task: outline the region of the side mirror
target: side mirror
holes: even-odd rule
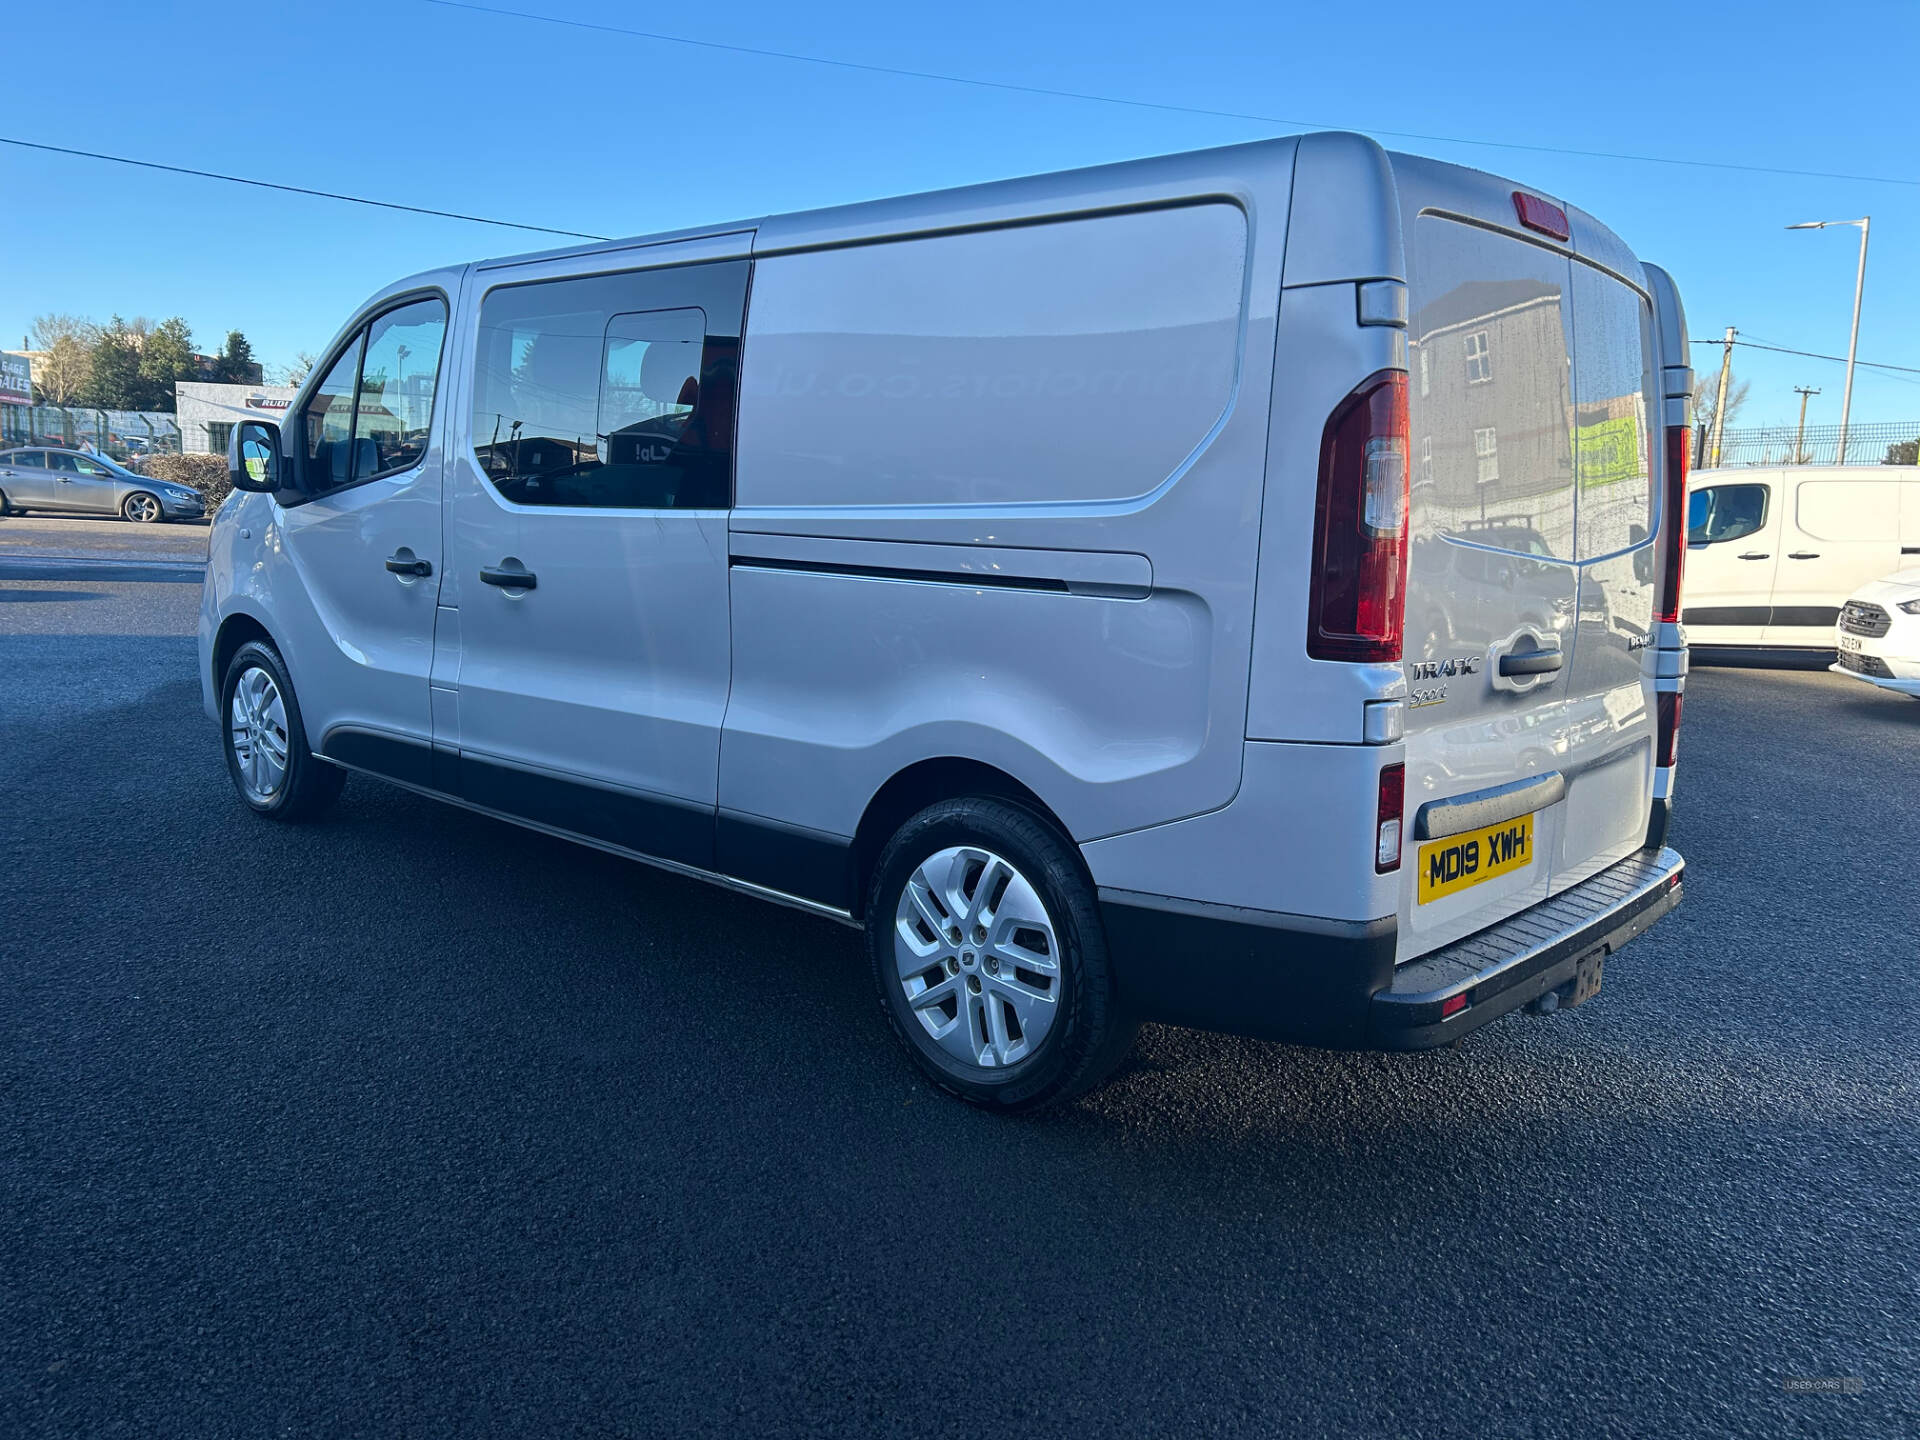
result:
[[[230,441],[228,457],[230,482],[235,489],[270,494],[281,488],[282,462],[279,426],[267,421],[247,420],[236,425]]]

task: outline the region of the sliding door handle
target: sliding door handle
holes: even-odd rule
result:
[[[430,562],[420,559],[407,547],[402,547],[386,560],[385,567],[389,572],[399,576],[424,578],[432,575],[433,568]]]
[[[537,577],[514,557],[506,557],[499,566],[483,567],[478,574],[483,583],[509,590],[528,591],[537,587]]]
[[[1736,557],[1741,560],[1762,560],[1771,558],[1770,552],[1743,552]]]
[[[1820,558],[1820,552],[1790,552],[1787,558],[1797,560]]]

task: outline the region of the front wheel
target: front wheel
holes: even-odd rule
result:
[[[867,898],[866,923],[869,955],[883,1010],[923,1072],[941,1087],[984,1108],[1022,1113],[1065,1101],[1099,1084],[1125,1056],[1138,1026],[1124,1014],[1113,980],[1095,894],[1070,842],[1043,818],[1003,800],[979,797],[941,802],[905,822],[880,857]]]
[[[316,758],[308,747],[297,701],[281,657],[267,644],[251,641],[240,648],[229,665],[222,689],[226,757],[231,779],[242,800],[259,816],[292,822],[313,817],[330,805],[344,786],[345,772]]]
[[[155,523],[162,517],[162,508],[156,497],[144,492],[136,492],[126,498],[122,506],[122,514],[126,520],[136,523]]]

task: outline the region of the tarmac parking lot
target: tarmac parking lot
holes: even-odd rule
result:
[[[1016,1122],[977,1113],[920,1083],[886,1029],[852,932],[355,778],[326,821],[300,829],[258,823],[234,799],[193,672],[199,528],[0,521],[0,1435],[671,1434],[1669,1434],[1896,1436],[1920,1414],[1920,864],[1920,705],[1825,672],[1696,669],[1686,698],[1673,843],[1689,858],[1686,903],[1608,965],[1602,995],[1570,1015],[1504,1020],[1453,1050],[1406,1056],[1338,1055],[1155,1027],[1114,1082],[1062,1112]],[[1794,1392],[1794,1378],[1843,1381],[1844,1394]]]

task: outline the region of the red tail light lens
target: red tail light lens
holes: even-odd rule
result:
[[[1410,431],[1406,371],[1382,371],[1368,378],[1336,408],[1322,432],[1307,648],[1311,658],[1340,661],[1398,661],[1402,654],[1408,545]]]
[[[1401,862],[1405,764],[1394,764],[1382,768],[1379,778],[1377,822],[1376,873],[1387,873],[1398,869]]]
[[[1566,242],[1570,237],[1568,218],[1564,209],[1540,197],[1516,190],[1511,194],[1518,220],[1524,227]]]
[[[1656,744],[1657,766],[1664,768],[1672,767],[1676,762],[1678,732],[1681,723],[1683,694],[1676,692],[1663,692],[1656,695]]]
[[[1681,609],[1681,595],[1686,543],[1690,430],[1688,426],[1668,426],[1665,431],[1666,454],[1664,509],[1663,521],[1666,527],[1663,583],[1656,619],[1661,622],[1679,623]]]

